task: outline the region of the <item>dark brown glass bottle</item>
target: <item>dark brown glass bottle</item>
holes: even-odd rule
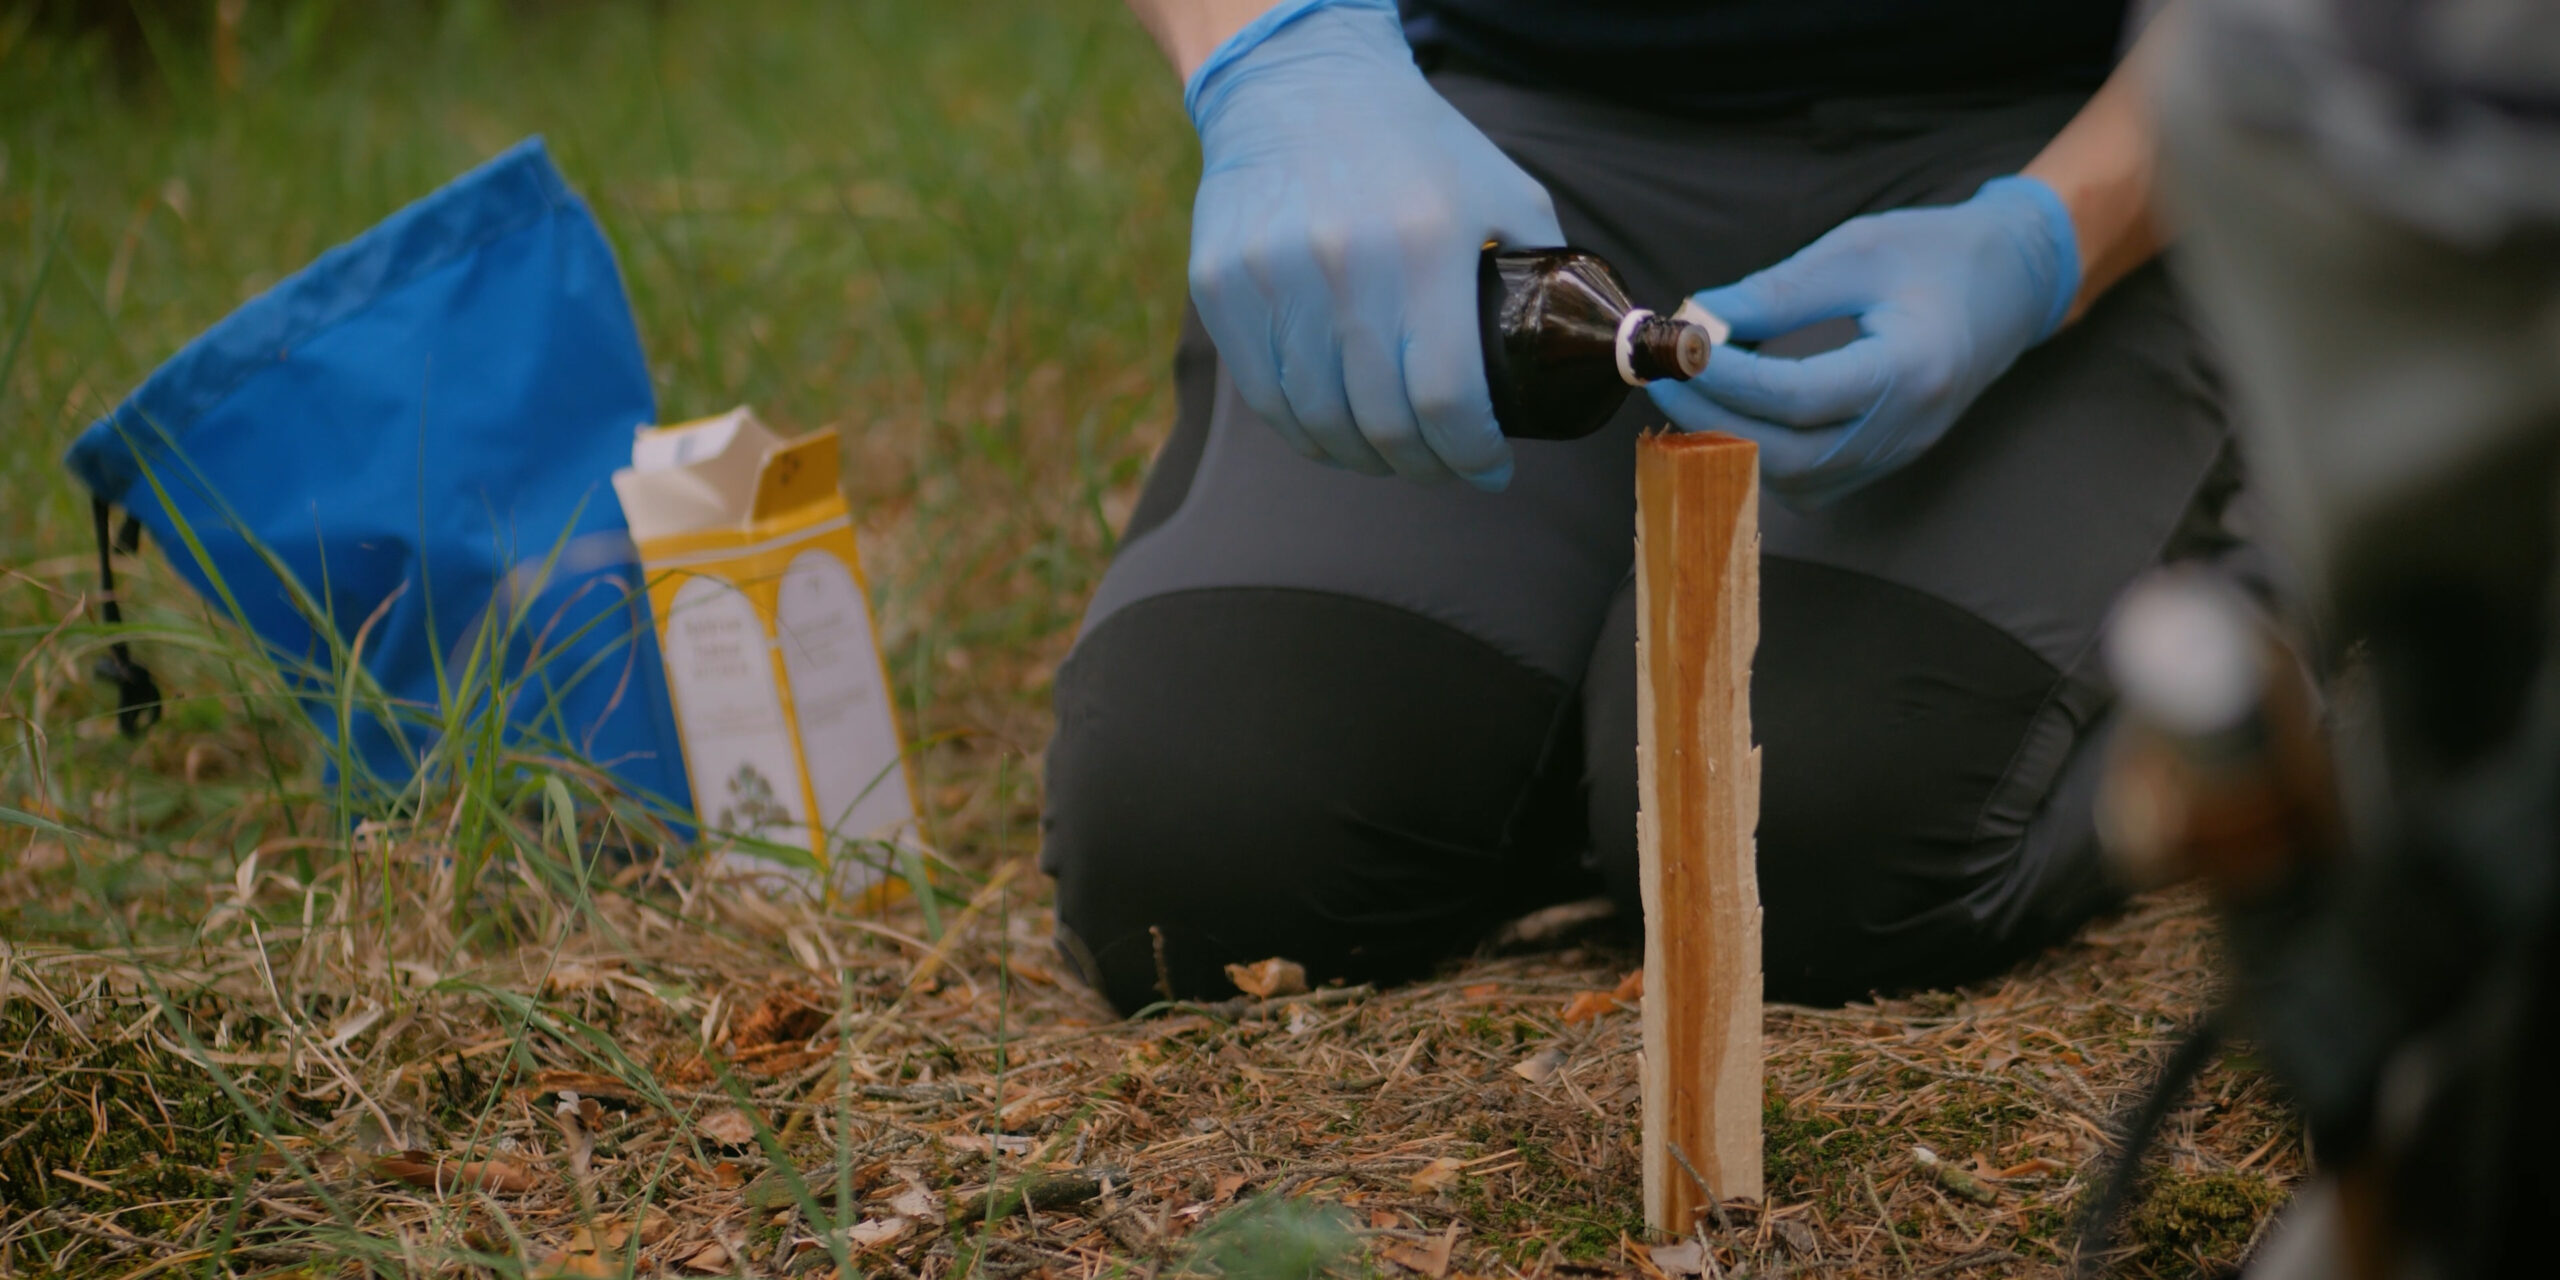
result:
[[[1707,364],[1711,342],[1708,331],[1697,324],[1634,307],[1616,270],[1598,256],[1570,248],[1507,250],[1487,248],[1482,255],[1479,284],[1483,357],[1497,422],[1506,437],[1570,441],[1598,431],[1621,405],[1631,388],[1656,379],[1695,377]]]

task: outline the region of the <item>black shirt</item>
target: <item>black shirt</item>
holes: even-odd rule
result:
[[[1408,36],[1425,66],[1452,55],[1505,79],[1673,110],[1725,114],[1787,111],[1824,98],[1959,94],[2004,95],[2095,87],[2112,67],[2125,22],[2126,0],[1401,0]]]

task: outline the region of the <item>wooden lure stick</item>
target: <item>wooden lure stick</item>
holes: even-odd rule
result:
[[[1654,1230],[1682,1235],[1720,1199],[1758,1199],[1762,1194],[1761,914],[1754,861],[1760,762],[1749,731],[1749,668],[1758,637],[1757,448],[1750,442],[1722,434],[1657,433],[1637,443],[1637,516],[1639,853],[1646,924],[1642,1149],[1646,1219]]]

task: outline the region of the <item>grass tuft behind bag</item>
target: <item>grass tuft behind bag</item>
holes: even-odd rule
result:
[[[73,445],[66,463],[101,502],[128,509],[159,537],[179,572],[262,638],[351,772],[389,803],[423,770],[494,741],[499,708],[509,743],[565,750],[603,765],[625,788],[687,812],[691,804],[637,561],[608,478],[627,458],[634,427],[656,420],[648,373],[621,280],[601,230],[532,138],[310,263],[191,342]]]

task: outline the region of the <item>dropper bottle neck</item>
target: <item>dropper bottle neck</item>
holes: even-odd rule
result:
[[[1704,328],[1684,320],[1660,316],[1649,309],[1631,308],[1619,323],[1615,345],[1617,370],[1630,387],[1667,379],[1686,380],[1705,370],[1710,352],[1710,336]]]

